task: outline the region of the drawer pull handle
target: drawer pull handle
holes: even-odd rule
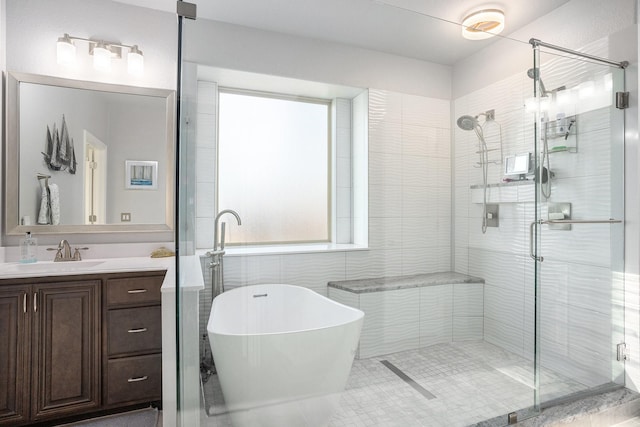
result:
[[[129,328],[128,333],[137,333],[146,332],[147,330],[147,328],[138,328],[134,329],[130,329]]]
[[[146,293],[147,291],[147,289],[131,289],[133,290],[128,290],[127,293],[131,294]]]
[[[130,383],[144,381],[148,379],[148,376],[141,376],[143,377],[129,378],[127,381]]]

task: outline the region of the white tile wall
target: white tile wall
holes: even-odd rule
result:
[[[307,287],[323,295],[327,296],[327,281],[338,281],[346,279],[345,263],[346,255],[343,251],[334,253],[306,254],[294,254],[281,256],[281,278],[284,283],[297,285]]]
[[[217,103],[217,84],[212,82],[198,81],[198,90],[196,136],[196,248],[213,248],[214,217],[217,211],[215,192],[216,170],[216,125]]]
[[[335,153],[335,176],[337,192],[334,202],[336,203],[334,220],[335,234],[334,238],[336,243],[352,243],[353,186],[352,163],[352,105],[351,100],[338,98],[334,102],[333,106],[335,125],[334,143]]]
[[[433,286],[420,288],[420,315],[419,319],[420,325],[420,346],[424,346],[453,341],[453,286],[441,285],[443,286]]]
[[[358,294],[330,288],[329,296],[337,301],[361,309],[365,314],[358,354],[359,359],[387,354],[435,344],[456,341],[481,340],[483,336],[483,285],[478,283],[471,284],[450,284]]]

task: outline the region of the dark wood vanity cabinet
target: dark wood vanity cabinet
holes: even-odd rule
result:
[[[30,285],[0,285],[0,327],[2,331],[0,349],[0,365],[2,386],[0,392],[0,421],[4,424],[15,424],[61,417],[92,410],[100,406],[99,380],[101,355],[100,350],[100,280],[87,280],[41,283],[36,280]]]
[[[160,288],[164,278],[164,274],[152,276],[138,277],[116,277],[108,279],[104,288],[105,313],[103,338],[104,348],[104,374],[103,388],[104,402],[106,406],[129,404],[161,400],[162,385],[161,381],[162,361],[161,349],[162,345],[161,324],[161,299]]]
[[[26,300],[31,290],[31,286],[14,285],[0,286],[0,423],[8,425],[18,424],[29,419],[30,387],[28,383],[30,376],[30,345],[31,315],[26,314]]]
[[[45,419],[94,410],[100,406],[100,330],[101,326],[100,311],[100,280],[81,280],[33,285],[33,299],[34,319],[32,331],[32,392],[31,407],[32,420]]]
[[[21,279],[0,279],[0,426],[18,426],[53,420],[145,402],[161,401],[161,339],[160,288],[165,272],[142,273],[76,276]]]

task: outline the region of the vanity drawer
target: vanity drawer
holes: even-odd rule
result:
[[[106,283],[106,298],[108,306],[141,304],[160,303],[161,299],[160,289],[165,275],[157,276],[115,279],[108,279]]]
[[[161,399],[161,377],[162,359],[160,353],[151,355],[108,360],[108,368],[107,381],[108,380],[106,401],[108,405],[124,402],[143,401],[152,401]]]
[[[161,306],[152,306],[150,307],[144,307],[109,310],[107,322],[108,340],[108,356],[130,353],[151,352],[160,352],[162,344],[161,325]]]

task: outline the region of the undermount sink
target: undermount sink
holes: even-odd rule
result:
[[[80,271],[94,267],[104,263],[104,261],[80,261],[58,262],[44,261],[46,262],[26,263],[10,263],[0,264],[0,273],[10,274],[13,273],[54,273],[65,272]]]

